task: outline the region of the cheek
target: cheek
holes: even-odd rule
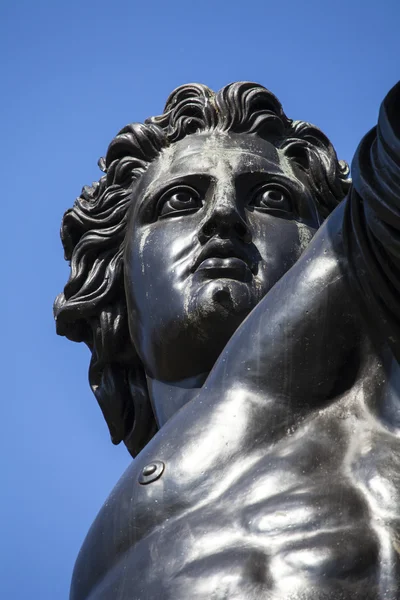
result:
[[[165,233],[162,229],[156,228],[153,225],[142,228],[134,234],[127,245],[126,258],[126,270],[131,273],[135,286],[147,288],[154,281],[163,275],[167,265],[170,261],[171,247],[175,240],[166,238]]]
[[[274,279],[283,275],[298,259],[311,240],[316,230],[294,220],[281,219],[270,215],[262,215],[253,226],[254,236],[253,240],[270,275],[275,274]]]
[[[141,227],[134,230],[126,240],[124,267],[125,286],[129,311],[131,316],[135,316],[137,323],[145,322],[148,320],[152,301],[158,295],[156,287],[157,283],[157,278],[156,274],[160,271],[159,241],[150,227]]]
[[[315,233],[316,233],[317,229],[306,225],[300,222],[296,222],[298,238],[299,241],[300,251],[301,254],[309,244]]]
[[[164,300],[175,292],[179,293],[190,275],[196,252],[196,245],[192,229],[185,221],[176,219],[175,221],[163,221],[140,228],[127,243],[125,257],[125,277],[134,296],[136,304],[149,301],[155,298]]]

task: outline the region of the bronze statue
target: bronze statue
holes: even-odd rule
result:
[[[382,106],[378,124],[362,141],[352,165],[353,184],[326,136],[311,124],[287,119],[277,98],[262,86],[243,82],[229,85],[215,94],[203,85],[184,85],[172,93],[161,116],[123,128],[98,164],[105,174],[100,181],[85,189],[62,221],[62,242],[71,267],[71,277],[55,304],[57,333],[87,344],[92,353],[88,376],[115,443],[124,442],[135,459],[109,497],[88,534],[75,567],[70,600],[189,600],[393,600],[400,597],[400,331],[400,84],[389,93]]]

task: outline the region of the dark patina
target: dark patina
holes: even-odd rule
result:
[[[169,97],[163,115],[124,128],[111,143],[100,166],[105,176],[86,189],[63,218],[62,235],[66,258],[71,262],[71,277],[55,304],[57,333],[87,344],[92,353],[88,376],[115,443],[123,441],[135,459],[116,486],[92,526],[76,563],[70,600],[188,600],[393,600],[400,597],[400,330],[400,86],[394,87],[382,104],[378,125],[362,140],[352,165],[353,184],[326,136],[312,124],[288,119],[276,97],[260,85],[240,82],[214,93],[202,85],[181,86]]]

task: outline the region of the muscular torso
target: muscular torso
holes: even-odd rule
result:
[[[71,600],[229,599],[308,600],[395,600],[400,588],[400,526],[399,522],[400,464],[398,368],[387,349],[378,351],[350,293],[341,252],[340,232],[334,218],[295,267],[268,294],[232,339],[200,393],[162,428],[121,479],[92,527],[76,565]],[[144,486],[138,480],[143,468],[154,460],[164,461],[165,469],[160,478]]]

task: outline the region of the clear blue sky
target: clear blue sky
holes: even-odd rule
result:
[[[87,383],[88,350],[55,335],[52,317],[52,300],[64,286],[68,273],[58,236],[61,217],[84,185],[100,177],[96,163],[111,139],[123,125],[161,112],[168,93],[178,85],[196,80],[217,89],[234,80],[254,80],[266,85],[280,98],[289,117],[315,122],[333,141],[340,157],[350,160],[361,136],[375,123],[378,107],[385,93],[400,77],[400,0],[296,0],[155,1],[51,0],[0,2],[1,87],[0,102],[0,155],[2,223],[2,276],[1,315],[3,335],[2,356],[0,540],[0,597],[9,600],[67,600],[71,572],[79,547],[95,515],[130,460],[124,448],[111,446],[105,424]]]

